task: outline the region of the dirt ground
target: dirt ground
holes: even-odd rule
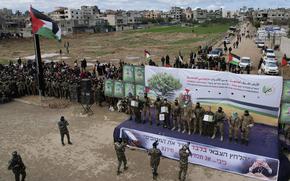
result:
[[[145,181],[152,180],[151,175],[151,170],[149,166],[149,158],[145,152],[134,150],[127,150],[126,153],[128,161],[129,170],[119,176],[116,175],[117,162],[113,144],[113,140],[112,136],[114,128],[120,123],[127,118],[127,115],[115,112],[110,112],[104,107],[93,106],[94,114],[88,117],[81,116],[82,108],[77,104],[73,104],[63,109],[52,109],[35,105],[31,105],[26,103],[33,103],[37,104],[36,98],[25,98],[25,103],[15,101],[4,105],[0,105],[0,141],[1,145],[0,156],[0,180],[3,181],[13,180],[13,174],[7,170],[7,163],[11,156],[12,151],[17,150],[21,155],[27,167],[27,180],[32,181],[38,181],[42,180],[49,181],[102,181],[106,180],[111,181],[117,180],[140,181]],[[239,181],[254,180],[234,174],[227,173],[204,167],[190,164],[188,172],[188,180],[201,180],[214,181],[219,180],[230,181],[234,180]],[[178,161],[163,158],[159,170],[159,180],[173,181],[177,180],[178,168]],[[61,145],[59,132],[57,126],[57,122],[62,114],[69,120],[71,137],[73,145]]]
[[[212,38],[217,36],[217,34],[212,35],[212,34],[197,35],[193,33],[143,33],[131,31],[127,32],[101,33],[97,34],[76,34],[63,37],[61,44],[57,41],[40,38],[40,41],[42,54],[49,53],[59,53],[59,50],[62,49],[62,57],[69,57],[64,61],[67,63],[72,64],[74,60],[81,60],[85,57],[88,62],[95,63],[97,59],[101,62],[107,62],[118,63],[121,58],[124,61],[137,64],[144,61],[144,50],[147,49],[151,54],[154,61],[159,61],[162,56],[169,54],[172,58],[179,54],[178,53],[180,49],[184,55],[189,56],[189,52],[201,45],[203,45]],[[0,41],[0,62],[8,62],[8,60],[15,60],[19,57],[23,57],[33,55],[34,53],[33,38],[29,38],[20,41],[18,40]],[[63,44],[68,41],[70,43],[69,54],[67,54]],[[54,58],[57,59],[62,58],[59,56]]]
[[[81,105],[59,101],[54,99],[44,101],[40,107],[38,97],[27,97],[1,106],[0,108],[0,181],[8,181],[13,180],[13,174],[7,170],[7,163],[11,156],[12,151],[17,150],[21,155],[27,167],[27,180],[32,181],[106,181],[119,181],[123,180],[134,181],[145,181],[152,180],[149,164],[149,159],[146,153],[135,150],[127,150],[126,153],[128,161],[129,170],[119,176],[116,176],[117,161],[113,145],[113,140],[112,136],[114,128],[123,121],[127,119],[127,115],[115,112],[109,112],[107,107],[102,107],[93,106],[94,115],[87,117],[81,115],[82,109]],[[127,59],[132,62],[134,57],[139,57],[143,58],[143,51],[148,48],[152,49],[152,54],[157,57],[170,52],[172,56],[178,53],[168,51],[175,47],[171,45],[162,47],[160,44],[165,42],[157,42],[169,35],[157,37],[157,40],[149,37],[147,45],[138,47],[138,42],[142,41],[144,37],[137,41],[130,40],[137,35],[126,35],[120,42],[121,37],[114,34],[101,35],[77,35],[74,37],[67,37],[71,44],[71,60],[85,56],[90,58],[92,61],[96,59],[105,60],[120,58]],[[190,164],[188,172],[188,181],[199,180],[214,181],[218,180],[229,181],[247,181],[252,179],[196,165]],[[20,44],[16,41],[10,43],[0,44],[0,57],[5,58],[16,58],[20,56],[28,56],[33,54],[32,40],[26,40]],[[173,181],[177,180],[178,170],[178,161],[163,158],[159,170],[159,181]],[[234,49],[233,52],[240,56],[250,56],[254,62],[254,67],[257,67],[261,54],[254,44],[253,40],[247,39],[243,39],[239,49]],[[69,120],[71,137],[73,145],[62,146],[60,142],[60,136],[57,126],[57,122],[62,114]],[[44,51],[47,53],[55,52],[60,49],[57,44],[48,43],[48,40],[43,40],[41,45],[48,44]],[[64,105],[62,109],[53,109],[54,106],[49,106],[47,102],[52,102],[56,107],[60,104]],[[193,35],[185,35],[175,34],[181,40],[188,38]],[[185,45],[188,49],[200,44],[200,42],[196,42]],[[86,41],[78,42],[79,36],[86,39]],[[121,44],[127,41],[128,46],[124,47]],[[258,71],[254,68],[252,72],[255,73]],[[111,41],[116,37],[115,42]],[[100,44],[98,42],[102,40]]]

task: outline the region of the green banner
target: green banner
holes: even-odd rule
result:
[[[282,102],[286,103],[290,103],[290,80],[285,80],[283,83],[283,89]]]
[[[123,81],[126,82],[133,83],[135,82],[134,77],[134,66],[130,65],[124,65],[123,68]]]
[[[145,85],[145,67],[141,66],[135,66],[134,68],[134,72],[135,82],[136,84]]]
[[[127,83],[125,83],[125,97],[128,97],[130,92],[132,95],[133,96],[137,95],[135,93],[135,84]]]
[[[124,85],[122,81],[114,81],[114,97],[119,98],[123,98],[124,96]]]
[[[105,96],[113,97],[113,93],[114,81],[109,79],[107,80],[105,80]]]
[[[285,123],[290,124],[290,103],[283,103],[281,107],[280,114],[280,123]]]
[[[144,98],[145,86],[143,85],[138,85],[137,83],[136,88],[136,96],[140,96],[139,97],[140,100],[144,100]]]

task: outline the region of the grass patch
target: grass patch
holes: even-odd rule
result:
[[[180,45],[193,43],[203,40],[203,38],[191,38],[189,39],[184,39],[171,42],[168,44],[173,44]]]
[[[101,51],[99,50],[95,52],[95,55],[98,56],[102,56],[110,54],[114,54],[113,53],[112,51]]]
[[[0,64],[8,64],[9,62],[9,60],[7,59],[0,59]]]
[[[178,25],[172,26],[156,26],[146,29],[138,30],[134,30],[135,32],[152,33],[191,33],[202,34],[221,33],[226,32],[230,26],[229,22],[225,24],[210,24],[200,25],[196,27],[182,26]],[[131,30],[130,32],[132,32]]]
[[[229,29],[230,25],[231,24],[210,24],[210,25],[195,27],[194,28],[194,33],[200,34],[204,34],[221,33],[225,32]]]

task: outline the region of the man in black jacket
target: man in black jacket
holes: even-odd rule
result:
[[[13,174],[14,172],[15,177],[15,181],[20,181],[20,176],[22,176],[22,177],[21,181],[25,181],[26,173],[25,168],[26,170],[26,167],[23,162],[21,157],[15,150],[12,154],[12,158],[9,162],[8,170],[12,170]]]

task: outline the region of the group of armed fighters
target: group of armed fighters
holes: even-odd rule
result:
[[[92,71],[87,71],[85,66],[80,68],[76,62],[74,66],[70,67],[64,62],[59,63],[57,62],[51,62],[49,63],[43,63],[43,68],[44,82],[45,88],[44,95],[53,97],[62,98],[68,99],[72,101],[78,101],[80,97],[80,80],[86,78],[91,79],[93,92],[94,92],[96,101],[99,105],[106,100],[103,90],[103,83],[105,78],[118,79],[122,79],[122,68],[123,62],[120,62],[119,68],[112,64],[102,64],[97,61]],[[8,102],[13,98],[15,98],[27,95],[38,95],[37,82],[36,73],[37,75],[36,63],[32,61],[22,62],[20,58],[15,65],[11,62],[7,65],[0,64],[0,104]]]
[[[184,144],[180,150],[179,151],[179,158],[180,168],[178,176],[179,180],[184,181],[185,181],[188,167],[188,157],[192,155],[192,154],[189,148],[190,144],[188,143],[189,144]],[[150,156],[150,166],[152,170],[153,179],[156,180],[158,175],[158,167],[160,163],[160,159],[162,155],[161,149],[157,148],[158,144],[158,141],[156,141],[152,144],[152,148],[147,151],[149,156]],[[123,163],[124,172],[128,169],[126,156],[125,153],[125,149],[127,145],[126,140],[119,138],[115,143],[115,150],[117,155],[118,161],[117,175],[121,174],[121,167]]]
[[[218,131],[220,132],[222,142],[224,138],[224,125],[227,121],[229,132],[229,142],[234,138],[235,142],[238,142],[239,138],[239,131],[241,135],[241,143],[248,146],[250,130],[254,123],[253,118],[246,109],[243,115],[239,116],[237,112],[233,112],[228,118],[220,106],[214,114],[211,110],[211,106],[208,106],[207,111],[197,102],[194,108],[191,99],[183,100],[179,101],[177,98],[172,104],[164,98],[163,100],[158,97],[155,101],[151,101],[149,97],[145,95],[142,101],[138,96],[134,97],[130,94],[127,101],[129,104],[127,112],[130,114],[130,120],[134,119],[137,124],[144,124],[148,121],[152,127],[154,119],[156,126],[163,126],[164,129],[170,129],[173,131],[177,130],[178,132],[187,133],[190,135],[193,133],[199,133],[201,136],[205,130],[206,121],[204,121],[205,117],[212,116],[213,132],[210,138],[214,139]],[[128,170],[127,161],[125,154],[125,149],[127,145],[126,140],[119,138],[115,143],[115,150],[117,155],[118,161],[117,175],[121,174],[121,165],[124,164],[124,171]],[[190,145],[186,144],[180,149],[179,154],[180,170],[178,175],[180,180],[184,181],[186,177],[188,165],[188,157],[191,156]],[[162,154],[161,150],[157,148],[158,142],[153,142],[153,148],[148,150],[148,153],[151,158],[150,161],[150,165],[152,169],[153,179],[156,179],[158,175],[157,170]]]
[[[162,126],[173,131],[177,130],[178,132],[187,133],[189,135],[198,133],[201,135],[205,135],[209,130],[210,124],[213,128],[212,133],[210,133],[211,138],[214,139],[219,131],[221,141],[225,140],[224,139],[224,124],[228,122],[229,141],[235,140],[237,144],[239,140],[239,135],[241,135],[241,143],[247,145],[248,145],[250,131],[254,124],[253,117],[250,115],[248,110],[245,110],[243,115],[239,116],[237,112],[234,112],[228,117],[221,107],[218,107],[218,109],[215,113],[211,111],[211,106],[208,106],[207,109],[203,108],[199,102],[197,102],[194,108],[190,99],[184,100],[175,99],[174,103],[170,103],[167,99],[163,99],[163,100],[158,97],[155,101],[151,101],[149,97],[145,95],[143,100],[140,99],[139,96],[134,97],[129,95],[127,102],[137,102],[137,104],[130,104],[127,111],[130,115],[130,120],[134,119],[136,123],[141,123],[145,124],[148,120],[150,125],[152,125],[154,119],[157,126]],[[205,120],[205,118],[212,116],[211,120]]]

